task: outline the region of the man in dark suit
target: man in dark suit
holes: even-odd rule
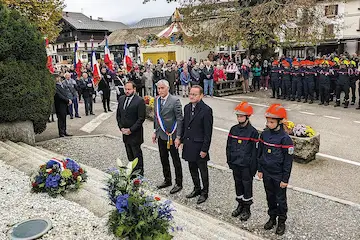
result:
[[[209,151],[211,141],[213,125],[213,118],[212,109],[202,101],[203,96],[203,91],[202,87],[198,85],[194,85],[190,91],[190,103],[185,106],[184,111],[184,115],[182,139],[183,147],[182,158],[188,162],[190,171],[194,185],[194,190],[185,197],[189,198],[193,198],[200,195],[196,204],[200,204],[206,201],[208,197],[209,185],[208,167],[206,163],[210,160],[208,151]],[[201,190],[199,171],[201,176],[203,188]]]
[[[175,181],[176,183],[170,192],[172,194],[176,193],[182,190],[182,179],[183,181],[181,161],[179,155],[178,148],[181,142],[182,122],[183,121],[182,108],[180,100],[169,93],[170,86],[168,81],[164,80],[157,81],[157,87],[159,95],[155,100],[154,117],[154,133],[152,139],[154,143],[158,142],[159,151],[164,175],[164,182],[158,186],[159,189],[167,187],[172,185],[172,181],[169,160],[169,151],[172,158],[176,176]]]
[[[110,84],[112,81],[112,77],[108,73],[106,68],[104,66],[101,70],[101,79],[98,86],[98,91],[102,98],[103,108],[104,108],[104,112],[112,112],[111,108],[110,107],[110,97],[111,93]]]
[[[72,95],[69,91],[68,88],[63,85],[61,78],[59,75],[55,74],[56,82],[56,92],[54,98],[55,111],[58,119],[58,125],[59,137],[72,136],[66,132],[66,118],[69,109],[68,106],[72,104]]]
[[[119,98],[119,102],[117,112],[117,120],[119,128],[123,135],[123,141],[124,141],[128,159],[129,161],[133,161],[134,159],[138,158],[138,164],[134,170],[140,170],[140,175],[144,176],[143,160],[143,156],[141,148],[141,144],[144,142],[143,133],[143,123],[145,120],[146,112],[146,108],[144,100],[136,94],[136,85],[132,82],[127,82],[125,85],[125,94]]]

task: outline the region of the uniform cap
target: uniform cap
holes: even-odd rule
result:
[[[285,67],[290,67],[290,63],[285,60],[283,62],[282,60],[282,65]]]
[[[265,115],[265,117],[269,118],[280,119],[285,119],[287,118],[287,114],[286,110],[282,105],[278,104],[273,104],[266,110]]]
[[[291,63],[293,64],[291,65],[296,66],[300,66],[300,63],[297,61],[295,61]]]
[[[278,65],[280,63],[276,60],[275,59],[272,63],[272,65]]]
[[[248,102],[242,102],[236,106],[234,110],[235,110],[235,114],[247,116],[251,116],[253,113],[253,107],[248,104]]]

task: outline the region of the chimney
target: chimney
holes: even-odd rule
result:
[[[103,21],[103,18],[102,17],[98,17],[98,21]]]
[[[90,20],[92,20],[92,16],[90,16]]]

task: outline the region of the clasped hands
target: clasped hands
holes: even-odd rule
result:
[[[131,133],[130,129],[128,128],[122,128],[119,130],[123,133],[122,134],[126,135],[130,135]]]

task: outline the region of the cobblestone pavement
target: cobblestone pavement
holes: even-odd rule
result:
[[[274,234],[274,230],[270,231],[263,230],[262,226],[267,220],[265,195],[261,181],[254,181],[254,203],[252,206],[252,215],[249,221],[244,223],[230,216],[231,212],[236,206],[234,188],[234,183],[230,172],[217,169],[210,168],[210,195],[207,202],[199,206],[196,205],[196,199],[192,200],[185,199],[185,195],[192,190],[191,178],[189,172],[186,162],[183,162],[184,184],[184,189],[180,193],[173,195],[168,194],[170,189],[160,190],[152,189],[155,191],[177,202],[202,211],[220,219],[226,221],[251,232],[270,239],[360,239],[360,234],[359,230],[360,222],[360,209],[303,193],[289,189],[288,194],[288,199],[289,209],[286,234],[282,237],[278,237]],[[123,162],[126,162],[126,156],[124,147],[121,140],[105,137],[89,137],[87,138],[79,138],[57,139],[41,143],[41,145],[51,150],[73,158],[81,162],[102,170],[105,170],[116,165],[116,158],[120,157]],[[153,187],[158,183],[162,181],[162,172],[158,152],[144,147],[145,165],[145,177],[149,179],[149,184]]]

